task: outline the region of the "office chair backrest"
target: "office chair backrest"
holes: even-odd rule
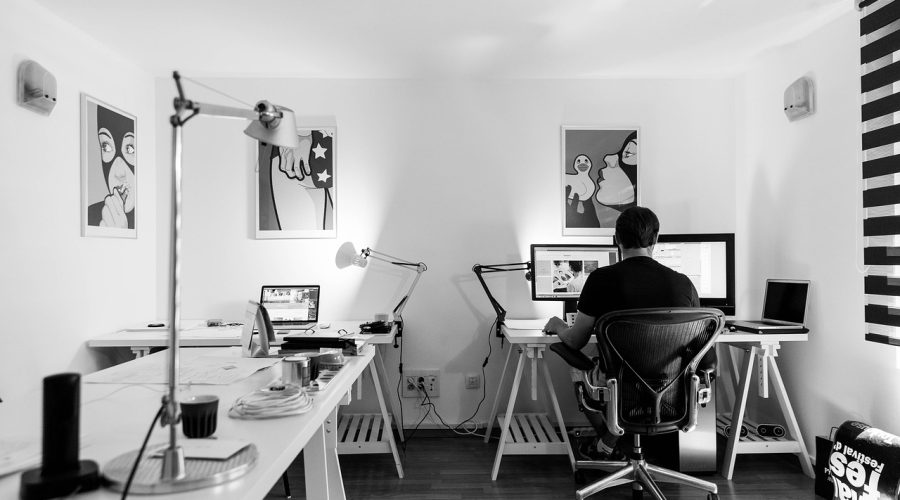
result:
[[[682,428],[689,422],[692,412],[696,413],[696,397],[691,396],[692,386],[691,381],[703,356],[712,348],[724,320],[722,312],[715,309],[687,308],[656,308],[619,311],[606,314],[596,321],[595,328],[602,360],[608,377],[618,379],[619,424],[625,431],[642,434],[658,434]]]

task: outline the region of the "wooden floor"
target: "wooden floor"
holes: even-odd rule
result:
[[[487,444],[475,437],[416,436],[407,442],[405,452],[401,453],[406,477],[399,480],[390,454],[360,455],[341,455],[340,460],[347,499],[454,500],[502,499],[531,500],[575,499],[574,492],[577,488],[567,458],[563,456],[505,456],[502,461],[498,479],[492,482],[490,476],[496,449],[496,439]],[[733,480],[729,482],[719,475],[698,476],[718,484],[720,498],[745,500],[816,499],[813,479],[804,476],[794,455],[740,455],[737,460]],[[294,498],[305,498],[302,453],[288,471]],[[683,499],[706,499],[705,494],[691,488],[662,484],[661,488],[668,498]],[[591,497],[598,499],[632,499],[630,488],[624,485]],[[265,499],[285,498],[280,480]],[[587,471],[589,481],[601,477],[602,473]]]

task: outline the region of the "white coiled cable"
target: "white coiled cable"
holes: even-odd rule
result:
[[[238,398],[229,410],[229,416],[233,418],[246,419],[263,419],[302,414],[307,412],[313,407],[313,399],[297,385],[287,385],[271,385],[257,390]]]

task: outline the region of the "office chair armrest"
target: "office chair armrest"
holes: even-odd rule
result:
[[[566,363],[575,368],[584,371],[589,371],[593,369],[594,365],[593,361],[581,351],[573,349],[562,342],[550,344],[549,348],[563,359]]]
[[[709,387],[701,389],[701,383],[700,378],[696,373],[690,377],[690,386],[687,403],[688,413],[688,421],[680,428],[684,432],[690,432],[696,427],[698,418],[700,403],[704,393],[709,397]]]
[[[712,383],[715,378],[715,371],[713,368],[708,370],[698,370],[699,378],[699,386],[698,401],[701,406],[705,407],[712,399]]]

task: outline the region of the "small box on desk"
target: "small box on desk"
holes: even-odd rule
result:
[[[365,344],[364,340],[351,338],[325,337],[285,337],[279,349],[279,354],[291,355],[305,353],[312,351],[317,351],[322,348],[331,349],[341,349],[344,355],[358,355]]]

